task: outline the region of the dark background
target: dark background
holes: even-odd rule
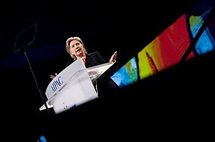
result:
[[[37,25],[34,42],[25,48],[38,83],[38,87],[44,92],[50,80],[48,76],[52,73],[61,71],[65,67],[66,61],[70,58],[65,49],[65,40],[71,36],[80,36],[84,41],[89,52],[98,50],[107,61],[114,51],[118,51],[117,65],[120,67],[124,64],[179,17],[183,13],[188,11],[196,1],[182,1],[178,0],[172,1],[131,1],[127,2],[74,0],[69,1],[63,0],[59,1],[39,0],[23,0],[15,1],[13,0],[5,2],[1,2],[0,18],[1,16],[0,32],[1,98],[1,106],[2,110],[1,114],[3,137],[9,141],[13,139],[24,141],[35,141],[42,133],[46,136],[48,141],[71,141],[75,139],[103,140],[103,139],[112,140],[116,138],[122,139],[126,138],[143,139],[147,136],[159,137],[162,139],[168,139],[170,135],[182,139],[187,136],[191,137],[200,138],[198,134],[206,132],[210,134],[206,127],[211,125],[212,116],[211,112],[212,108],[212,102],[214,71],[214,53],[209,54],[195,59],[134,84],[128,87],[116,91],[104,92],[104,97],[95,100],[72,110],[59,115],[54,115],[52,110],[40,112],[39,108],[43,103],[23,51],[15,52],[13,50],[17,35],[28,27],[35,24]],[[24,47],[26,44],[19,43],[18,49]],[[30,35],[24,35],[26,38]]]

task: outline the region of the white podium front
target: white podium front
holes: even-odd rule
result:
[[[111,67],[114,63],[107,63],[95,66],[88,68],[85,67],[81,60],[76,60],[57,75],[49,84],[47,88],[45,93],[47,98],[48,99],[46,103],[48,108],[54,107],[53,108],[55,113],[60,113],[69,109],[72,107],[77,106],[84,103],[97,98],[99,96],[98,95],[94,87],[92,82],[98,79],[107,69]],[[45,105],[44,105],[40,107],[40,111],[46,109]]]

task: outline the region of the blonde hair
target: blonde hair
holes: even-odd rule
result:
[[[76,40],[80,42],[83,46],[84,53],[87,54],[87,51],[85,47],[84,43],[80,37],[75,36],[73,37],[69,37],[66,41],[66,50],[71,56],[75,61],[77,59],[74,55],[70,53],[70,45],[69,45],[71,41]]]

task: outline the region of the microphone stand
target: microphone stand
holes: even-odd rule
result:
[[[48,114],[49,114],[51,113],[47,110],[49,110],[47,105],[46,102],[46,98],[44,96],[42,90],[41,92],[41,88],[40,88],[37,80],[34,72],[29,59],[27,55],[27,52],[24,50],[23,52],[27,61],[28,65],[32,75],[37,89],[39,93],[43,103],[44,104]]]

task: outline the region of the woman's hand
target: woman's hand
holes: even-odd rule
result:
[[[117,51],[115,51],[112,55],[109,61],[110,62],[111,62],[115,63],[116,61],[117,55]]]
[[[57,73],[53,74],[55,75],[50,75],[50,78],[53,79],[57,76]]]

